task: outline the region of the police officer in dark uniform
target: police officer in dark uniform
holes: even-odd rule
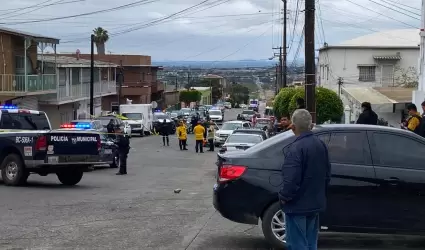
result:
[[[128,136],[122,133],[124,132],[120,130],[122,129],[116,129],[115,131],[117,136],[115,137],[117,138],[116,142],[118,146],[120,164],[120,168],[118,173],[116,174],[119,175],[126,175],[127,173],[127,159],[130,148],[130,140]]]
[[[115,134],[114,121],[112,118],[107,125],[106,127],[107,129],[108,137],[116,139],[115,138],[117,137],[113,134]]]
[[[162,125],[161,123],[160,132],[161,136],[162,135],[163,144],[165,147],[165,145],[169,146],[169,136],[171,133],[171,124],[166,122],[166,119],[164,119]]]

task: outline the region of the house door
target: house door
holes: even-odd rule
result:
[[[394,86],[394,65],[390,64],[386,65],[382,65],[381,68],[381,83],[383,87],[387,87]]]

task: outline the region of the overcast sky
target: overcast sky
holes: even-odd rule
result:
[[[90,48],[89,39],[93,29],[100,26],[109,31],[111,39],[107,42],[106,49],[110,53],[138,54],[151,55],[154,61],[171,60],[191,61],[200,60],[218,60],[267,59],[273,55],[272,47],[280,46],[282,42],[282,0],[145,0],[150,2],[115,11],[79,17],[33,23],[21,23],[23,22],[75,15],[112,8],[138,1],[134,0],[49,0],[16,0],[3,2],[0,8],[0,25],[6,27],[59,38],[61,42],[58,48],[58,52],[75,52],[77,48],[83,53],[88,53]],[[420,0],[316,0],[316,48],[320,47],[324,41],[331,45],[366,34],[392,29],[420,28]],[[288,30],[289,62],[295,58],[302,59],[304,53],[300,35],[304,24],[304,0],[299,0],[299,8],[296,10],[297,0],[288,0]],[[204,3],[186,11],[181,11],[203,2]],[[294,20],[299,16],[294,32]]]

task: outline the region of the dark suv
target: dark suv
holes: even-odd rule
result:
[[[313,132],[328,145],[330,158],[332,165],[332,177],[328,191],[327,211],[320,216],[321,227],[323,231],[395,234],[416,234],[425,235],[425,139],[408,131],[389,127],[368,125],[350,125],[344,124],[316,126]],[[216,209],[226,218],[235,222],[256,225],[261,217],[264,236],[274,247],[281,248],[285,245],[285,236],[284,217],[279,204],[277,194],[282,184],[282,176],[281,169],[284,159],[283,149],[296,138],[290,130],[271,138],[237,154],[218,155],[218,166],[217,183],[214,187],[213,203]]]

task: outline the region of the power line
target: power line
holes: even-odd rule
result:
[[[418,12],[414,12],[405,8],[398,6],[394,6],[404,11],[412,14],[417,16],[421,16],[420,15]],[[391,2],[384,0],[380,0],[382,1],[390,5],[390,6],[398,3]]]
[[[38,23],[52,21],[61,20],[79,17],[92,15],[111,12],[133,7],[151,3],[154,2],[161,1],[159,0],[139,0],[128,4],[122,5],[115,7],[96,11],[73,15],[60,17],[43,19],[28,21],[17,22],[5,23],[0,23],[0,24],[7,25],[14,25],[32,23]]]
[[[46,7],[50,5],[42,5],[36,8],[31,9],[25,12],[18,13],[14,15],[5,17],[5,19],[9,19],[9,18],[18,16],[30,13],[36,11],[40,9],[46,8]],[[65,0],[59,0],[53,3],[50,4],[57,4],[62,2]],[[46,2],[52,1],[50,0]]]
[[[401,6],[415,10],[417,10],[420,8],[418,7],[414,7],[404,4],[391,0],[386,0],[392,3],[393,4],[399,5]]]
[[[134,31],[153,26],[158,24],[169,19],[183,14],[188,11],[193,10],[200,7],[206,3],[210,1],[211,0],[205,0],[203,1],[190,7],[186,8],[182,10],[169,15],[165,17],[150,21],[146,23],[143,23],[139,25],[135,24],[134,27],[122,30],[115,33],[111,33],[109,37],[112,37],[128,33]],[[229,0],[218,0],[209,4],[212,4],[206,8],[199,10],[189,14],[193,14],[219,5],[231,1]],[[82,38],[64,42],[61,43],[69,43],[74,42],[80,40],[85,40],[88,38],[86,37]]]
[[[299,14],[299,7],[301,0],[297,0],[296,5],[295,12],[295,16],[294,23],[291,35],[291,40],[290,42],[288,54],[291,52],[293,43],[294,41],[295,36],[295,32],[297,25],[298,18]]]
[[[420,21],[420,18],[404,13],[398,10],[388,6],[384,5],[373,0],[367,0],[378,5],[386,8],[396,12],[412,18]],[[415,12],[407,11],[414,14],[414,15],[421,16],[417,13],[413,13]],[[380,0],[384,2],[386,1],[382,0]]]
[[[419,28],[417,27],[416,27],[410,24],[399,20],[389,16],[387,16],[377,11],[366,7],[362,5],[356,3],[350,0],[345,0],[355,5],[368,10],[376,13],[380,15],[381,16],[383,16],[395,21],[402,23],[410,27],[415,28]]]
[[[40,3],[25,7],[18,9],[16,9],[16,10],[9,13],[4,14],[0,15],[0,17],[7,16],[7,15],[16,13],[22,10],[31,9],[35,8],[41,6],[39,5],[43,6],[43,4],[45,4],[52,1],[53,0],[48,0]],[[17,16],[15,15],[11,17]],[[19,13],[18,15],[20,15]]]
[[[46,7],[55,5],[70,4],[68,3],[83,2],[87,0],[69,0],[69,1],[57,3],[54,3],[43,5],[42,6]],[[17,10],[24,10],[29,8],[31,7],[22,7],[20,8],[15,8],[0,10],[0,12],[14,11]]]

